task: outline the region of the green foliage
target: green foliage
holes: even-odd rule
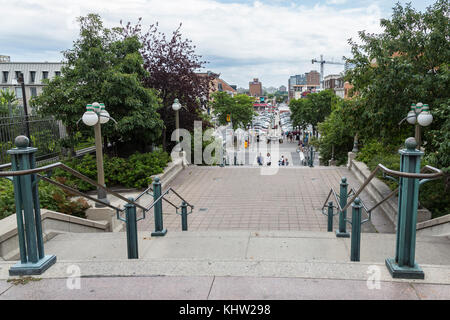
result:
[[[333,146],[334,148],[334,158],[337,162],[338,165],[344,164],[347,160],[347,153],[352,150],[354,139],[355,129],[352,130],[351,121],[348,115],[355,111],[353,110],[356,108],[354,100],[345,100],[339,99],[333,106],[333,110],[331,113],[323,122],[319,123],[318,128],[321,135],[319,142],[319,151],[324,163],[327,163],[332,157]]]
[[[316,130],[318,123],[322,122],[332,111],[332,106],[337,103],[339,98],[336,96],[332,90],[324,90],[320,92],[308,94],[306,98],[294,99],[290,101],[289,106],[292,114],[291,117],[294,127],[299,126],[305,129],[310,124],[312,125],[314,130]]]
[[[171,160],[169,155],[165,152],[158,150],[151,153],[136,153],[132,155],[127,159],[116,157],[112,157],[105,155],[104,160],[105,184],[109,187],[120,186],[130,188],[141,188],[148,187],[152,181],[150,176],[157,174],[162,173],[164,169]],[[96,160],[94,156],[88,154],[81,158],[76,158],[65,162],[66,165],[78,171],[82,174],[96,181],[97,179],[97,169]],[[67,185],[71,186],[83,192],[95,190],[95,187],[88,183],[83,181],[60,169],[56,169],[54,175],[57,177],[64,177]]]
[[[449,0],[438,0],[424,12],[418,12],[408,4],[403,7],[399,2],[394,7],[391,19],[381,19],[381,25],[384,29],[381,34],[370,34],[363,31],[359,32],[360,44],[350,40],[353,58],[347,60],[356,67],[348,72],[346,79],[354,85],[354,89],[364,102],[364,107],[355,124],[359,127],[360,139],[375,138],[388,143],[394,139],[402,142],[415,131],[406,121],[401,126],[397,125],[406,115],[412,103],[422,102],[430,105],[431,112],[437,115],[448,106],[448,89],[450,85],[450,73],[448,67],[450,59],[450,43],[447,38],[450,33],[449,12]],[[432,130],[444,134],[443,125],[446,118],[437,116],[435,120],[425,131]],[[434,134],[424,133],[427,143],[427,152],[436,152],[440,144],[434,142],[435,138]],[[439,162],[441,167],[447,167],[444,163]],[[436,134],[438,140],[440,135]]]
[[[71,194],[65,192],[58,187],[43,181],[39,181],[39,197],[41,208],[47,209],[67,214],[85,218],[85,211],[90,207],[84,199],[71,200]],[[0,220],[12,214],[16,214],[15,203],[14,190],[12,181],[8,181],[7,179],[0,179]],[[65,183],[65,181],[60,179],[59,182]]]
[[[119,123],[115,126],[112,120],[102,126],[102,134],[109,142],[114,143],[132,145],[138,150],[143,150],[160,136],[163,126],[157,110],[160,106],[160,101],[155,91],[144,87],[142,82],[147,73],[143,66],[143,59],[139,51],[142,46],[137,37],[130,37],[118,41],[120,31],[105,28],[99,16],[89,13],[88,17],[79,17],[80,29],[80,38],[74,42],[73,48],[64,52],[64,56],[67,64],[62,68],[62,77],[56,77],[47,83],[43,90],[42,94],[32,100],[32,105],[39,106],[39,111],[45,115],[53,115],[64,122],[67,128],[69,137],[79,130],[92,134],[92,129],[82,124],[77,128],[76,123],[85,111],[86,104],[96,101],[103,102],[111,116]],[[77,141],[69,139],[65,142],[74,146]]]
[[[0,114],[5,115],[12,116],[19,115],[20,113],[16,97],[14,92],[7,89],[5,90],[0,90]]]
[[[225,92],[215,92],[211,95],[213,99],[211,105],[213,109],[213,112],[218,118],[219,123],[223,125],[227,124],[227,114],[231,115],[231,119],[233,124],[233,129],[236,130],[238,128],[246,128],[248,124],[250,124],[255,114],[253,107],[254,99],[251,97],[244,94],[239,94],[233,97],[232,97]]]

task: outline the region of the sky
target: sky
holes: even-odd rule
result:
[[[145,27],[158,21],[160,30],[169,35],[182,23],[182,36],[191,40],[196,47],[196,53],[209,62],[202,71],[210,70],[221,74],[221,78],[231,85],[246,88],[253,78],[258,78],[265,87],[287,85],[289,76],[315,70],[320,71],[320,65],[311,63],[312,58],[319,59],[322,54],[325,61],[340,62],[343,56],[350,56],[349,39],[358,40],[358,31],[364,30],[374,33],[382,32],[379,22],[381,18],[389,18],[392,13],[392,8],[397,1],[383,0],[265,0],[252,1],[222,0],[67,0],[24,0],[18,1],[0,0],[0,55],[9,55],[13,62],[61,61],[63,57],[61,51],[71,48],[79,33],[76,17],[96,12],[100,15],[106,27],[117,27],[121,21],[135,23],[140,16]],[[421,11],[433,4],[434,0],[399,0],[403,4],[410,1],[413,7]],[[342,65],[325,64],[324,76],[344,71]]]

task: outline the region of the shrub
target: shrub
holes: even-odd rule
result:
[[[84,218],[86,217],[85,212],[90,206],[84,199],[71,200],[70,198],[72,195],[62,190],[58,187],[44,181],[39,181],[39,196],[41,208],[52,210],[59,212]],[[12,181],[8,181],[7,179],[0,179],[0,220],[16,212],[15,205],[14,190]],[[61,184],[66,182],[64,180],[60,180]]]
[[[164,169],[171,160],[169,154],[160,150],[149,153],[136,153],[132,155],[127,159],[116,157],[110,157],[105,154],[104,161],[105,183],[108,187],[119,186],[130,188],[144,188],[152,183],[151,175],[162,173]],[[97,167],[95,157],[91,155],[85,155],[84,157],[77,159],[70,160],[65,162],[66,165],[76,170],[82,174],[96,181],[97,179]],[[55,170],[55,177],[62,177],[66,178],[66,184],[84,192],[97,189],[94,186],[80,179],[76,178],[70,174],[60,169]]]

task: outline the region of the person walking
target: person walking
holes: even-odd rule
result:
[[[257,162],[259,166],[262,166],[263,164],[263,158],[261,154],[261,152],[257,158]]]
[[[288,158],[286,157],[285,161],[285,165],[288,166],[289,164]]]
[[[270,153],[267,153],[266,162],[267,166],[271,166],[271,157]]]

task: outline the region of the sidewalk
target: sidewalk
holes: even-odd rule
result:
[[[310,279],[263,277],[200,277],[154,276],[152,277],[111,277],[81,278],[78,290],[73,279],[45,279],[17,285],[0,280],[0,300],[28,299],[37,300],[78,300],[115,299],[126,300],[130,299],[161,300],[300,300],[304,299],[323,300],[331,299],[342,300],[358,300],[365,299],[398,300],[439,299],[450,299],[450,285],[435,285],[414,283],[384,282],[379,282],[379,289],[370,284],[370,290],[366,281],[356,280]]]

